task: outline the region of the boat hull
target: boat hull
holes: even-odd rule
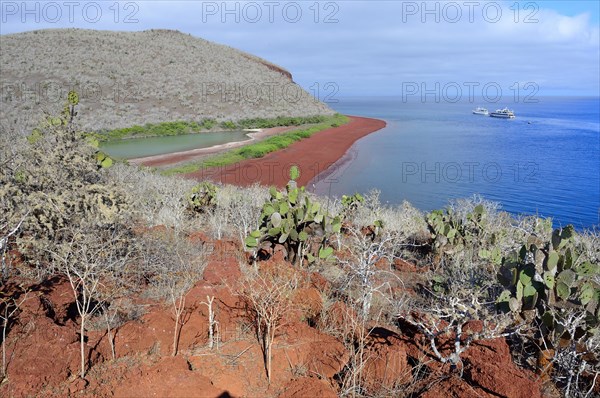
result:
[[[509,108],[505,108],[503,109],[499,109],[494,112],[490,113],[491,118],[492,117],[506,119],[511,119],[515,118],[514,112],[513,111],[508,109]]]

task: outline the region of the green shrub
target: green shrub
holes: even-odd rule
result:
[[[157,123],[157,124],[148,123],[143,126],[135,125],[130,127],[89,134],[100,142],[110,141],[131,138],[162,136],[171,136],[198,133],[202,131],[206,131],[211,129],[216,125],[216,121],[212,119],[204,119],[199,122],[193,121],[177,121]]]
[[[229,130],[233,130],[238,128],[237,124],[231,121],[225,121],[220,124],[221,128]]]

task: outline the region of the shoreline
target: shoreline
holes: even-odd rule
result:
[[[262,158],[246,160],[235,164],[222,167],[204,169],[196,172],[182,175],[185,178],[199,180],[209,179],[218,182],[242,186],[247,186],[257,183],[261,185],[273,185],[279,188],[284,188],[289,180],[289,168],[295,164],[300,170],[300,176],[297,180],[298,186],[306,186],[311,182],[320,180],[338,170],[341,161],[349,162],[347,154],[355,142],[368,135],[382,129],[386,126],[386,122],[382,120],[356,116],[348,116],[351,120],[347,124],[337,127],[333,127],[319,132],[310,137],[294,143],[288,147],[268,154]]]
[[[337,176],[341,176],[350,165],[358,156],[358,151],[355,147],[357,140],[351,146],[343,155],[328,168],[315,176],[315,177],[308,182],[307,187],[310,187],[310,191],[314,193],[318,193],[320,184],[333,183],[337,182]]]

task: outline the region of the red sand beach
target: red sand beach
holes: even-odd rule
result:
[[[274,185],[281,188],[285,186],[289,180],[289,168],[295,164],[300,170],[300,177],[297,181],[300,186],[305,185],[320,173],[325,171],[344,155],[355,141],[386,126],[385,122],[377,119],[349,116],[350,122],[342,126],[321,131],[308,138],[297,142],[284,149],[269,154],[262,158],[248,160],[220,168],[205,169],[185,175],[185,177],[201,180],[208,179],[219,182],[245,186],[258,182],[262,185]]]

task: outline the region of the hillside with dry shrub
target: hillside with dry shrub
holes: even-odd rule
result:
[[[208,119],[227,121],[257,118],[296,117],[333,114],[334,112],[293,82],[291,72],[258,57],[221,45],[175,31],[155,30],[136,32],[121,32],[74,29],[55,29],[34,31],[0,36],[0,60],[2,67],[0,78],[2,89],[0,122],[9,128],[16,126],[26,129],[34,127],[46,111],[53,113],[59,110],[68,91],[75,90],[81,95],[79,124],[85,130],[94,131],[181,120],[197,122]]]
[[[570,226],[553,228],[552,220],[533,216],[515,217],[479,197],[451,202],[446,209],[424,214],[407,203],[393,207],[380,203],[377,192],[332,198],[317,197],[296,183],[300,172],[292,167],[287,188],[239,187],[165,177],[126,164],[104,164],[75,123],[77,96],[71,95],[61,114],[46,119],[39,129],[25,135],[13,129],[0,136],[0,243],[1,263],[0,318],[2,353],[0,395],[10,397],[45,396],[107,397],[111,396],[268,397],[592,397],[600,394],[600,335],[599,331],[600,271],[600,236],[595,231],[576,231]]]

